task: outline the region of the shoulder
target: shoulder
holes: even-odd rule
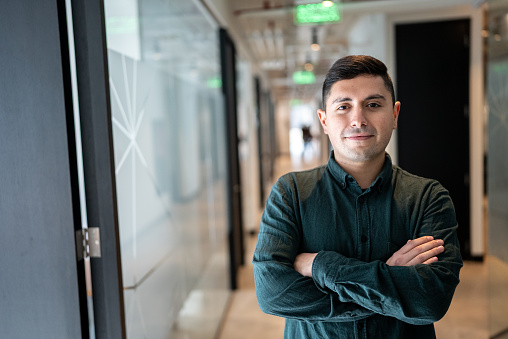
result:
[[[307,187],[312,186],[319,182],[322,178],[326,171],[327,165],[324,165],[311,169],[303,171],[298,171],[290,172],[281,176],[277,181],[275,185],[281,186],[291,190],[298,190],[303,189]]]
[[[398,166],[393,165],[393,177],[392,182],[396,191],[401,191],[408,195],[414,194],[422,196],[428,196],[432,197],[438,194],[443,194],[448,195],[448,192],[439,181],[431,178],[427,178],[416,175],[404,170]]]
[[[289,172],[281,176],[272,187],[271,192],[272,198],[281,197],[285,200],[289,201],[292,200],[294,201],[299,200],[303,197],[308,196],[322,181],[324,176],[326,176],[326,164],[309,170]]]

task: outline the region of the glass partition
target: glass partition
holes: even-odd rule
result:
[[[105,0],[105,8],[116,177],[127,334],[128,338],[213,338],[229,296],[229,267],[227,251],[225,122],[221,88],[218,28],[198,1],[165,0]]]
[[[490,338],[508,338],[508,216],[508,155],[507,151],[508,143],[508,8],[508,1],[489,1],[488,53],[487,92],[489,112],[488,119],[488,170],[487,174],[488,200],[488,277]]]

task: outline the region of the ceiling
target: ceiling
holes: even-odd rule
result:
[[[278,99],[287,99],[296,98],[304,100],[311,100],[319,96],[324,76],[334,61],[348,53],[348,33],[360,17],[369,13],[392,13],[411,12],[463,4],[482,3],[478,0],[372,0],[368,1],[352,0],[341,0],[340,5],[342,17],[339,23],[310,25],[295,25],[293,19],[293,8],[298,5],[308,3],[318,3],[320,0],[241,0],[231,0],[229,3],[235,20],[238,24],[243,41],[247,42],[254,60],[266,76],[272,96]],[[316,82],[309,85],[296,85],[293,80],[293,71],[303,71],[305,63],[310,61],[313,65]],[[319,51],[311,50],[314,30],[320,47]]]
[[[312,99],[319,93],[324,76],[334,61],[347,54],[347,35],[351,26],[356,20],[358,15],[348,15],[338,23],[330,24],[294,25],[293,9],[296,5],[320,1],[278,0],[265,1],[261,0],[244,0],[242,1],[231,1],[233,14],[238,20],[244,41],[247,41],[253,56],[258,65],[268,78],[272,96],[279,98],[287,98]],[[313,70],[316,80],[314,84],[304,85],[296,85],[293,80],[293,73],[297,71],[304,71],[304,65],[309,62],[312,64]],[[320,46],[318,51],[312,50],[311,45],[314,38]]]

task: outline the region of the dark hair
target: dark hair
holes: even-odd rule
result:
[[[327,73],[323,84],[322,93],[323,106],[326,111],[326,101],[330,93],[331,87],[338,81],[352,79],[358,76],[363,75],[381,76],[384,82],[386,89],[391,93],[393,105],[395,102],[395,96],[393,84],[391,79],[387,72],[387,68],[385,64],[379,60],[373,57],[364,55],[351,55],[339,59],[334,63]]]

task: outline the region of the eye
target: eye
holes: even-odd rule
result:
[[[346,105],[341,105],[337,107],[336,110],[347,110],[345,109],[350,108]]]
[[[369,103],[368,102],[367,107],[374,108],[380,107],[382,106],[377,103]]]

